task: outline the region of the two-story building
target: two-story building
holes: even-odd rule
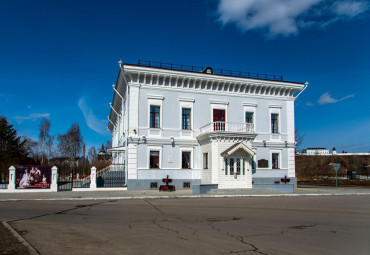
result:
[[[116,85],[113,85],[114,93],[109,120],[108,128],[112,135],[113,163],[126,163],[126,180],[128,189],[143,189],[158,188],[164,178],[169,175],[177,189],[190,188],[194,185],[213,184],[220,189],[231,188],[271,187],[278,189],[282,186],[281,178],[288,177],[291,184],[295,184],[295,149],[294,106],[295,94],[305,88],[308,84],[284,81],[281,76],[238,72],[226,70],[160,63],[156,62],[139,61],[138,65],[119,63],[120,69]]]

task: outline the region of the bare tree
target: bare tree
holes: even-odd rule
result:
[[[54,145],[55,137],[53,134],[52,136],[50,135],[47,140],[46,142],[46,146],[48,157],[49,159],[53,157],[54,157],[55,152]]]
[[[67,132],[66,134],[59,134],[57,138],[58,140],[58,149],[62,156],[68,157],[72,162],[72,163],[74,167],[75,160],[81,155],[84,143],[83,138],[80,131],[79,125],[75,122]]]
[[[297,150],[298,150],[302,144],[304,139],[304,135],[302,135],[300,134],[298,129],[296,129],[295,132],[296,149]]]
[[[39,146],[38,141],[36,141],[31,138],[23,136],[23,137],[21,138],[23,142],[24,140],[24,149],[28,156],[29,157],[33,158],[35,160],[39,160],[40,158]]]
[[[45,152],[45,147],[48,140],[50,140],[50,133],[49,135],[50,127],[50,121],[46,118],[42,118],[41,122],[40,120],[39,129],[40,133],[39,134],[39,140],[41,147],[41,163],[44,164]]]
[[[91,164],[94,164],[96,162],[98,155],[95,147],[93,146],[89,149],[88,154]]]

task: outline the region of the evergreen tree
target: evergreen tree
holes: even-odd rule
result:
[[[2,171],[6,171],[11,165],[15,165],[20,163],[26,157],[26,153],[24,149],[24,145],[25,141],[21,141],[21,138],[17,136],[17,131],[12,127],[14,126],[9,124],[5,117],[0,116],[0,165]]]

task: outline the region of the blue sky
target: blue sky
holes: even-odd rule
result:
[[[138,59],[263,73],[283,75],[285,80],[301,82],[309,81],[309,87],[296,101],[296,127],[305,137],[303,147],[336,147],[338,151],[359,152],[370,152],[370,105],[369,101],[370,87],[370,2],[363,0],[304,0],[237,0],[119,1],[1,1],[0,11],[0,114],[8,118],[21,135],[37,138],[39,122],[43,116],[51,120],[51,134],[65,133],[74,121],[79,124],[87,146],[99,146],[112,137],[106,129],[109,104],[113,95],[112,84],[116,82],[119,69],[117,61],[121,59],[126,63],[137,63]]]

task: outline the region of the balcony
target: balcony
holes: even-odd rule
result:
[[[242,123],[226,122],[218,121],[216,122],[212,122],[200,127],[200,131],[199,135],[201,135],[207,133],[211,133],[215,132],[220,133],[224,132],[227,133],[238,133],[242,134],[243,133],[250,134],[254,134],[254,125],[251,123]]]

